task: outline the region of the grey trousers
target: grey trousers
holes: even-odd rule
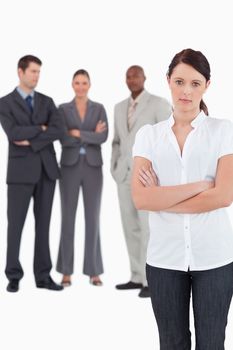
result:
[[[49,229],[52,206],[55,186],[55,181],[49,179],[44,169],[39,180],[36,184],[8,184],[8,206],[7,210],[8,220],[7,253],[6,275],[9,280],[15,279],[20,280],[23,276],[23,270],[19,258],[21,238],[24,225],[30,203],[32,197],[34,201],[35,231],[34,262],[34,270],[35,280],[38,282],[42,281],[48,278],[52,267],[50,255],[49,242]]]
[[[132,200],[130,182],[130,177],[128,177],[127,181],[118,185],[118,193],[120,208],[122,224],[126,242],[129,257],[131,274],[131,281],[137,283],[141,283],[145,286],[147,286],[146,271],[145,272],[146,258],[147,247],[149,235],[148,213],[144,211],[138,211],[135,207]]]
[[[102,167],[95,167],[88,165],[85,155],[81,155],[78,163],[72,166],[62,166],[61,169],[60,189],[62,217],[61,234],[57,265],[57,271],[63,274],[70,275],[73,273],[74,257],[74,237],[76,213],[80,187],[82,187],[84,204],[85,220],[85,246],[83,270],[84,275],[93,276],[103,273],[103,267],[100,243],[99,220],[103,178],[102,173]]]

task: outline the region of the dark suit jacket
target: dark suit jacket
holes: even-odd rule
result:
[[[72,129],[79,129],[81,138],[76,138],[67,135],[61,139],[62,147],[61,166],[70,166],[78,162],[80,154],[79,153],[80,147],[83,146],[86,151],[86,158],[89,165],[94,166],[100,166],[103,164],[101,152],[101,143],[105,142],[107,138],[108,134],[108,129],[106,113],[104,108],[102,104],[88,100],[87,110],[85,118],[83,122],[80,118],[75,104],[75,100],[72,100],[71,102],[60,105],[59,110],[63,119],[64,119],[67,130]],[[100,119],[105,122],[107,126],[107,130],[101,133],[96,133],[95,130],[97,124]]]
[[[43,165],[46,172],[50,179],[55,181],[59,176],[59,170],[53,145],[53,141],[60,138],[64,135],[64,126],[52,99],[40,93],[35,92],[34,99],[34,109],[32,115],[25,101],[16,90],[0,99],[0,121],[9,141],[9,154],[8,161],[7,184],[15,183],[34,184],[40,179],[41,170]],[[21,141],[26,140],[30,141],[30,146],[17,146],[12,141]],[[46,124],[48,127],[46,131],[42,130],[41,126]]]

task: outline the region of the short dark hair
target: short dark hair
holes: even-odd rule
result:
[[[88,72],[87,71],[83,69],[80,69],[76,71],[73,76],[73,81],[75,77],[79,75],[83,75],[87,77],[89,80],[90,82],[90,77]]]
[[[130,66],[127,70],[126,75],[128,71],[132,69],[134,69],[140,72],[145,76],[144,70],[141,66],[137,65],[134,65]]]
[[[175,67],[180,63],[184,63],[191,66],[192,67],[205,77],[206,81],[209,81],[211,76],[209,63],[207,59],[203,54],[202,52],[193,50],[193,49],[188,48],[183,50],[175,55],[172,60],[170,64],[168,70],[167,75],[170,79],[170,77]],[[208,114],[208,109],[203,100],[201,100],[200,107],[201,111],[202,109],[207,116]]]
[[[42,65],[42,61],[38,58],[36,56],[30,55],[26,55],[22,57],[21,57],[18,62],[18,70],[19,68],[22,69],[24,71],[26,70],[31,62],[33,62],[41,66]]]

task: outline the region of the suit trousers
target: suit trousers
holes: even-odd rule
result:
[[[73,273],[74,257],[74,238],[76,215],[80,187],[82,188],[84,205],[85,221],[85,247],[83,269],[84,275],[93,276],[103,273],[103,267],[101,251],[99,222],[102,187],[103,179],[101,166],[95,167],[88,164],[85,155],[80,155],[78,163],[77,163],[72,166],[62,166],[61,171],[60,188],[62,217],[61,234],[57,264],[57,271],[66,275],[70,275]]]
[[[158,327],[160,340],[160,350],[191,350],[191,335],[189,325],[190,296],[192,291],[193,310],[195,325],[196,345],[195,350],[224,350],[225,330],[227,323],[227,319],[233,292],[233,263],[217,268],[201,271],[181,271],[159,268],[148,265],[146,266],[149,287],[151,294],[151,299],[154,312]]]
[[[52,267],[49,246],[49,229],[55,186],[55,180],[50,180],[43,169],[39,180],[36,184],[8,184],[8,205],[7,209],[8,223],[7,250],[7,262],[5,271],[6,275],[9,280],[15,279],[20,280],[23,276],[23,270],[19,260],[20,246],[22,232],[31,199],[33,196],[34,202],[35,232],[34,261],[34,273],[36,282],[46,279],[49,275]]]
[[[129,173],[125,182],[118,184],[118,193],[121,216],[122,224],[125,237],[130,264],[131,276],[131,281],[137,283],[141,283],[145,286],[147,286],[146,271],[145,273],[147,245],[149,237],[149,233],[148,212],[142,211],[138,211],[135,207],[133,203],[131,194],[130,177]]]

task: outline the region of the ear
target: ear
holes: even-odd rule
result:
[[[208,88],[211,82],[209,79],[206,83],[206,84],[205,93]]]
[[[167,82],[169,86],[170,89],[170,78],[167,74],[166,78],[167,76]]]
[[[21,77],[23,74],[23,70],[20,68],[18,68],[18,72],[17,70],[19,78],[21,78]]]

